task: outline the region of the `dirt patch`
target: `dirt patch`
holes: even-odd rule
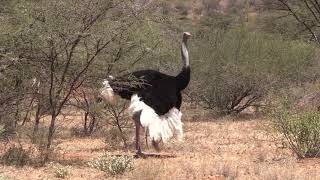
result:
[[[134,170],[123,175],[114,177],[107,175],[104,173],[88,166],[88,162],[107,152],[108,153],[120,155],[133,154],[134,150],[132,147],[129,152],[121,150],[115,151],[109,151],[102,138],[75,138],[63,139],[56,148],[57,150],[57,156],[53,161],[62,165],[70,167],[70,175],[67,179],[147,179],[246,179],[320,179],[320,171],[318,167],[320,163],[319,159],[297,160],[290,150],[286,148],[278,137],[271,132],[267,131],[268,127],[267,121],[258,119],[246,121],[231,121],[225,118],[222,120],[215,120],[203,122],[185,122],[185,138],[183,143],[176,142],[174,141],[163,146],[161,154],[171,158],[163,158],[151,157],[144,159],[134,159]],[[9,179],[56,179],[49,164],[40,168],[28,167],[19,168],[0,165],[0,174],[9,177]],[[145,148],[144,151],[150,153],[155,153],[154,150]]]

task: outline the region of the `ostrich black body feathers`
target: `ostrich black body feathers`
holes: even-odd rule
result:
[[[159,141],[167,142],[174,135],[176,135],[178,139],[182,140],[183,134],[182,123],[181,118],[182,114],[180,110],[182,99],[181,91],[186,88],[190,80],[190,76],[189,57],[187,47],[187,42],[191,35],[190,33],[184,32],[182,37],[181,52],[182,60],[184,64],[181,72],[176,76],[170,76],[154,70],[142,70],[123,75],[115,78],[111,77],[103,82],[104,86],[101,90],[101,94],[107,102],[114,102],[114,93],[125,99],[131,100],[130,106],[128,108],[132,115],[135,123],[136,131],[136,148],[138,156],[142,155],[140,144],[140,126],[147,128],[151,139],[155,148],[157,149]]]
[[[123,98],[127,99],[131,98],[133,94],[137,94],[142,100],[146,104],[152,108],[159,115],[163,115],[168,112],[171,108],[175,107],[178,109],[180,109],[182,101],[181,91],[186,88],[189,82],[190,78],[190,67],[184,67],[180,73],[176,76],[172,76],[161,73],[157,71],[151,70],[143,70],[134,72],[120,77],[116,77],[115,80],[110,80],[110,85],[114,92]]]

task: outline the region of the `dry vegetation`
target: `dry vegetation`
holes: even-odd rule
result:
[[[274,1],[262,0],[180,0],[143,1],[111,0],[78,0],[0,0],[0,33],[0,180],[28,179],[220,179],[320,179],[320,158],[306,158],[320,155],[320,112],[319,49],[320,5],[311,0]],[[113,106],[100,102],[98,93],[103,79],[111,75],[118,75],[138,69],[152,68],[172,75],[180,69],[179,38],[183,31],[190,31],[193,35],[189,48],[191,57],[192,77],[189,87],[184,92],[183,115],[185,138],[183,143],[174,141],[164,145],[158,156],[151,156],[145,159],[131,159],[134,153],[134,133],[133,122],[125,112],[126,101]],[[158,154],[151,147],[144,144],[144,152]],[[301,153],[299,157],[292,150],[292,145],[297,145]],[[109,164],[116,165],[111,170]]]
[[[320,163],[319,159],[298,160],[294,154],[288,149],[276,133],[272,132],[266,119],[259,117],[253,117],[247,115],[244,117],[205,118],[194,121],[195,117],[185,123],[185,138],[184,143],[173,142],[165,145],[161,153],[162,157],[158,158],[154,157],[150,157],[146,159],[135,159],[133,170],[122,175],[112,176],[88,166],[89,162],[108,151],[109,154],[126,155],[134,153],[121,150],[112,150],[105,141],[105,138],[98,135],[94,137],[83,138],[66,135],[72,126],[77,126],[79,119],[76,117],[65,129],[64,133],[60,132],[55,141],[57,145],[52,162],[43,167],[25,166],[20,168],[2,165],[0,167],[0,173],[8,179],[57,179],[53,166],[59,164],[63,167],[68,165],[68,174],[67,179],[102,179],[106,178],[115,179],[195,179],[316,179],[320,178],[320,171],[318,167]],[[145,148],[148,153],[154,150]],[[3,147],[8,147],[7,143],[5,146],[1,146],[3,152]],[[131,139],[129,144],[133,143],[133,139]],[[27,147],[27,143],[22,146]]]

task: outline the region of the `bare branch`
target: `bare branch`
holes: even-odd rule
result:
[[[298,16],[298,15],[290,6],[285,0],[278,0],[286,9],[291,15],[293,15],[294,18],[306,28],[316,41],[319,45],[320,43],[316,34],[308,24],[302,19]]]

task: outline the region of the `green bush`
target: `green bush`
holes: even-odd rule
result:
[[[320,112],[305,112],[293,114],[288,113],[288,111],[273,112],[274,120],[274,124],[276,128],[285,138],[288,143],[290,148],[294,151],[299,158],[320,157]]]
[[[5,128],[4,125],[0,125],[0,137],[2,137],[3,136],[5,132]]]
[[[122,148],[126,146],[126,140],[127,140],[129,135],[129,131],[125,129],[123,129],[123,132],[120,132],[118,128],[114,127],[113,127],[108,130],[106,135],[105,142],[107,144],[112,148],[115,149]]]
[[[0,114],[1,117],[0,122],[0,136],[6,138],[4,137],[14,136],[16,134],[15,123],[15,117],[11,110],[13,109],[9,110],[4,114]],[[7,107],[2,108],[5,109],[4,111],[6,111],[6,108]]]
[[[22,166],[26,165],[31,162],[29,161],[31,160],[28,152],[21,147],[20,147],[12,146],[14,147],[10,147],[8,151],[1,157],[1,163],[8,165]]]
[[[69,168],[69,167],[59,165],[55,165],[53,166],[54,170],[54,175],[55,177],[64,179],[70,175]]]
[[[1,175],[0,176],[0,180],[9,180],[9,178],[7,176]]]
[[[301,41],[289,41],[275,35],[271,36],[266,34],[261,33],[251,32],[245,28],[240,28],[231,30],[212,30],[211,34],[206,31],[197,33],[191,48],[191,55],[193,71],[193,78],[194,82],[192,86],[194,94],[200,101],[204,102],[207,108],[213,109],[227,114],[240,112],[245,108],[257,102],[268,93],[270,89],[280,88],[289,84],[307,81],[313,78],[316,73],[316,67],[314,57],[313,59],[314,47]]]
[[[89,163],[89,166],[93,167],[110,174],[113,175],[123,174],[126,171],[131,171],[133,168],[133,157],[129,156],[116,156],[108,155],[104,155]]]

